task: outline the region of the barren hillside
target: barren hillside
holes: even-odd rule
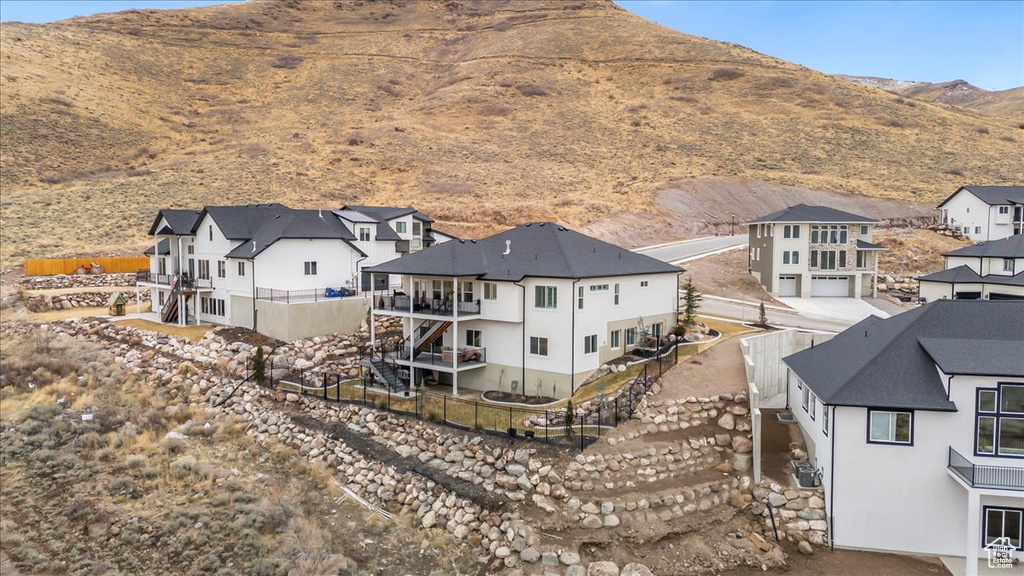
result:
[[[960,79],[947,82],[937,83],[906,81],[869,77],[838,75],[836,76],[855,82],[883,89],[901,95],[976,111],[985,114],[1019,120],[1024,120],[1024,87],[1020,87],[998,91],[990,91],[980,88]]]
[[[684,35],[646,21],[604,1],[258,2],[174,11],[132,11],[40,25],[4,24],[0,29],[0,111],[3,260],[139,243],[156,208],[275,200],[296,206],[336,206],[349,201],[414,204],[439,218],[439,228],[471,235],[541,217],[583,227],[625,212],[640,217],[655,205],[658,192],[683,179],[715,176],[768,182],[830,192],[932,202],[964,183],[992,184],[1024,182],[1024,132],[1011,121],[926,103],[904,101],[887,92],[835,78],[737,46]]]

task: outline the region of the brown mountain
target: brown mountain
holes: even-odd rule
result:
[[[39,25],[5,24],[0,27],[0,111],[3,261],[140,242],[157,207],[277,201],[299,206],[337,206],[347,202],[414,204],[439,218],[439,228],[467,235],[542,217],[584,227],[620,216],[637,221],[656,207],[659,191],[698,177],[752,180],[845,194],[932,202],[965,182],[991,184],[1024,182],[1024,133],[1011,122],[932,104],[898,100],[892,94],[832,77],[734,45],[689,36],[652,24],[606,1],[258,2],[173,11],[131,11]]]
[[[1019,120],[1024,120],[1024,86],[1000,91],[989,91],[973,85],[962,79],[939,83],[903,81],[873,77],[838,75],[836,76],[859,83],[877,87],[894,93],[927,101],[950,105],[976,111],[985,114]]]

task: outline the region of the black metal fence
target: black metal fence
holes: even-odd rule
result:
[[[949,446],[948,468],[972,487],[1020,490],[1024,490],[1024,468],[1018,467],[982,465],[976,465]]]
[[[575,405],[570,414],[565,405],[548,409],[463,399],[418,388],[392,392],[376,387],[373,379],[366,373],[361,379],[313,370],[292,372],[275,378],[271,369],[273,357],[267,357],[267,380],[261,384],[283,391],[321,399],[326,402],[341,402],[369,407],[465,430],[474,430],[498,434],[514,439],[523,439],[582,449],[633,416],[641,402],[664,372],[678,362],[678,342],[659,347],[659,355],[644,362],[636,375],[612,395],[584,401],[585,409]]]
[[[329,300],[334,300],[357,295],[355,291],[346,287],[334,288],[320,288],[297,290],[283,290],[268,288],[256,287],[256,299],[274,302],[294,303],[315,302]]]

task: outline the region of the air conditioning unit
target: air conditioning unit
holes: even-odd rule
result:
[[[799,471],[798,478],[798,485],[803,488],[812,488],[816,486],[816,475],[814,470],[809,468],[803,468]]]

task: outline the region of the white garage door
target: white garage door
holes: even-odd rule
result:
[[[797,291],[797,285],[796,276],[779,276],[779,297],[792,296],[798,296]]]
[[[811,282],[811,297],[849,297],[849,281],[847,277],[835,276],[813,276]]]

